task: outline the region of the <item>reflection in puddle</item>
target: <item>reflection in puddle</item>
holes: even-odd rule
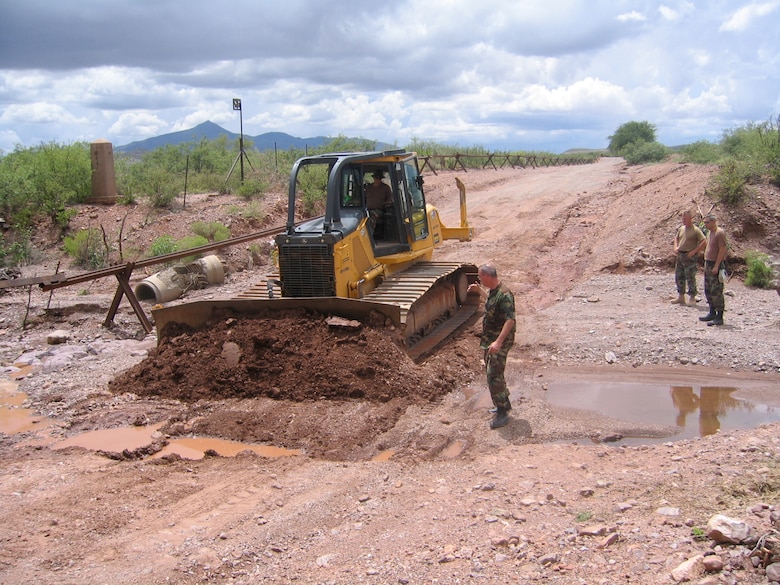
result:
[[[674,439],[687,439],[709,435],[717,432],[754,428],[763,424],[780,421],[780,409],[731,397],[738,388],[707,386],[669,386],[634,384],[584,383],[550,384],[548,391],[548,402],[554,406],[595,411],[612,418],[650,425],[678,427]],[[653,439],[643,440],[645,444]]]

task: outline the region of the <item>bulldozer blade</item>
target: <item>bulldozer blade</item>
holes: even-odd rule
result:
[[[163,340],[166,327],[171,323],[183,324],[193,329],[199,329],[211,320],[220,312],[227,310],[235,313],[261,316],[290,310],[303,309],[308,312],[326,315],[334,315],[364,321],[373,313],[379,313],[399,328],[402,324],[400,307],[383,303],[336,297],[311,297],[305,298],[256,299],[233,299],[209,301],[197,301],[189,303],[153,309],[152,314],[157,331],[158,345]]]

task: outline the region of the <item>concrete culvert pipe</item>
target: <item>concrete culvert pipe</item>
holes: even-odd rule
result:
[[[225,273],[224,272],[224,267],[218,256],[214,255],[210,255],[192,263],[191,266],[194,264],[199,264],[202,268],[202,272],[206,277],[209,284],[220,284],[224,282]]]
[[[164,303],[175,299],[181,296],[185,290],[204,287],[203,280],[210,284],[219,284],[224,282],[224,267],[220,259],[215,255],[210,255],[186,265],[182,265],[166,269],[146,278],[136,285],[134,292],[139,301],[151,301],[155,303]]]
[[[146,278],[135,286],[135,294],[139,301],[152,301],[156,303],[162,303],[177,299],[183,292],[183,288],[175,281],[178,274],[174,268],[169,268]]]

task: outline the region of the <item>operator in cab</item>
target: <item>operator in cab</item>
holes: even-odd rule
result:
[[[366,194],[366,204],[369,215],[369,226],[373,233],[377,224],[381,220],[384,210],[393,206],[393,195],[391,187],[383,182],[384,174],[383,170],[377,170],[372,173],[373,182],[367,185],[365,190]]]

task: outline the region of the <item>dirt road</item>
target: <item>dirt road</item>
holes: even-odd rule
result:
[[[6,370],[6,376],[21,378],[0,391],[7,399],[25,391],[28,400],[6,410],[46,418],[25,432],[0,434],[0,583],[458,583],[462,581],[671,584],[671,570],[707,550],[724,559],[718,583],[764,583],[763,568],[750,565],[747,546],[714,547],[700,532],[715,512],[746,519],[761,533],[770,531],[770,507],[780,505],[780,423],[675,441],[676,421],[639,421],[552,405],[547,394],[559,384],[618,383],[662,387],[730,387],[728,408],[747,408],[756,401],[775,409],[780,405],[780,307],[776,293],[746,288],[736,277],[728,286],[726,327],[710,329],[696,319],[705,308],[672,306],[671,237],[682,209],[712,205],[704,190],[712,169],[673,164],[628,169],[620,159],[604,159],[595,165],[546,169],[484,171],[458,175],[468,187],[469,216],[478,236],[470,243],[445,243],[437,258],[493,262],[516,294],[521,315],[519,342],[510,357],[508,376],[514,405],[512,424],[496,432],[489,429],[488,399],[477,353],[477,319],[426,362],[416,366],[381,342],[390,332],[366,329],[340,342],[336,353],[326,330],[275,334],[296,367],[288,373],[303,397],[292,401],[268,393],[183,397],[173,391],[188,388],[212,347],[225,348],[224,331],[160,356],[152,338],[134,339],[139,327],[128,307],[122,307],[114,331],[100,329],[115,283],[99,283],[87,292],[62,289],[53,299],[61,317],[42,317],[47,295],[31,292],[31,328],[19,329],[29,299],[25,290],[2,295],[4,337],[0,349],[7,365],[27,354],[35,367]],[[733,255],[776,245],[780,207],[777,191],[765,191],[759,202],[739,212],[718,209],[732,240]],[[223,219],[236,201],[190,198],[186,209],[148,224],[149,212],[138,208],[128,215],[127,237],[152,239],[193,222]],[[153,456],[163,444],[195,434],[302,451],[272,458],[245,451],[234,457],[207,456],[198,460]],[[127,427],[148,433],[141,446],[117,450],[113,437],[102,435],[104,454],[75,447],[53,449],[83,432]],[[426,179],[428,197],[452,224],[456,219],[454,172]],[[261,278],[262,269],[233,271],[224,287],[193,292],[186,300],[231,296]],[[160,359],[185,378],[159,382],[157,393],[134,392],[145,379],[138,371]],[[113,226],[128,210],[89,207],[75,220]],[[72,351],[62,360],[44,338],[53,329],[68,329]],[[326,380],[331,391],[346,387],[358,394],[315,401],[304,394]],[[305,335],[321,336],[321,352],[290,350]],[[373,347],[375,360],[357,369],[352,366]],[[227,259],[233,269],[246,254],[239,250]],[[41,275],[52,267],[28,267]],[[235,377],[226,389],[242,388]]]

